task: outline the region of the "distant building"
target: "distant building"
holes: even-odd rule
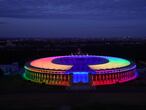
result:
[[[17,63],[14,63],[10,64],[0,64],[0,68],[4,73],[4,75],[11,75],[22,74],[23,73],[23,69],[19,67],[19,64]]]

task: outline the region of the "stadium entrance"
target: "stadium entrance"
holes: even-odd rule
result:
[[[73,72],[73,82],[74,84],[79,83],[84,83],[82,84],[89,83],[89,76],[88,72]]]

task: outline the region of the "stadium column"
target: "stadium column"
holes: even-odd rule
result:
[[[104,85],[106,82],[106,77],[104,73],[102,76],[102,79],[104,81],[102,81]]]
[[[112,84],[111,75],[110,73],[109,76],[109,83]]]
[[[90,83],[91,85],[95,85],[95,75],[93,73],[91,76],[90,74],[90,79],[91,79]]]
[[[52,74],[49,74],[49,84],[51,84],[52,80]]]
[[[35,78],[34,79],[37,83],[38,80],[38,73],[34,73]]]
[[[106,84],[109,84],[109,80],[108,80],[109,78],[109,74],[105,74],[106,78],[105,81],[106,79]]]
[[[73,83],[73,73],[70,73],[70,84],[72,87]]]
[[[114,84],[114,74],[112,74],[112,81]]]
[[[58,74],[54,74],[56,75],[56,79],[55,77],[56,81],[57,86],[58,84]]]
[[[97,85],[98,82],[99,84],[99,74],[97,74],[95,78],[95,84]]]
[[[47,73],[45,73],[44,82],[46,85],[47,77]]]
[[[99,74],[98,79],[99,77],[98,85],[101,85],[101,74]]]
[[[47,83],[48,85],[50,80],[49,73],[47,73],[47,74]]]
[[[92,76],[91,72],[90,74],[89,72],[88,75],[89,80],[88,85],[92,86],[93,81]]]
[[[119,76],[120,76],[118,71],[117,76],[117,81],[119,84]]]
[[[96,86],[98,82],[99,84],[99,74],[97,74],[95,78],[96,84],[95,82]]]
[[[117,83],[117,74],[115,74],[115,83]]]

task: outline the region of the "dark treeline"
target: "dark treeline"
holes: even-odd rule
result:
[[[71,53],[75,54],[77,52],[78,48],[80,48],[82,52],[86,54],[103,55],[107,55],[119,57],[127,58],[127,59],[136,61],[137,60],[146,60],[146,51],[145,53],[146,42],[144,41],[129,40],[125,41],[121,40],[107,40],[101,39],[103,40],[95,39],[1,39],[0,42],[0,59],[1,63],[8,63],[15,62],[19,62],[19,64],[24,65],[25,62],[32,60],[36,58],[60,55],[70,55]]]

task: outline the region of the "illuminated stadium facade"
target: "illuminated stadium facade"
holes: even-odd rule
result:
[[[30,62],[25,65],[25,69],[24,78],[33,82],[49,85],[68,86],[78,85],[80,86],[84,85],[88,85],[92,87],[100,85],[109,85],[114,84],[127,82],[136,78],[137,76],[136,66],[134,63],[124,59],[120,58],[113,57],[107,56],[84,55],[83,55],[72,55],[68,56],[59,56],[43,58],[37,59],[31,62]]]

